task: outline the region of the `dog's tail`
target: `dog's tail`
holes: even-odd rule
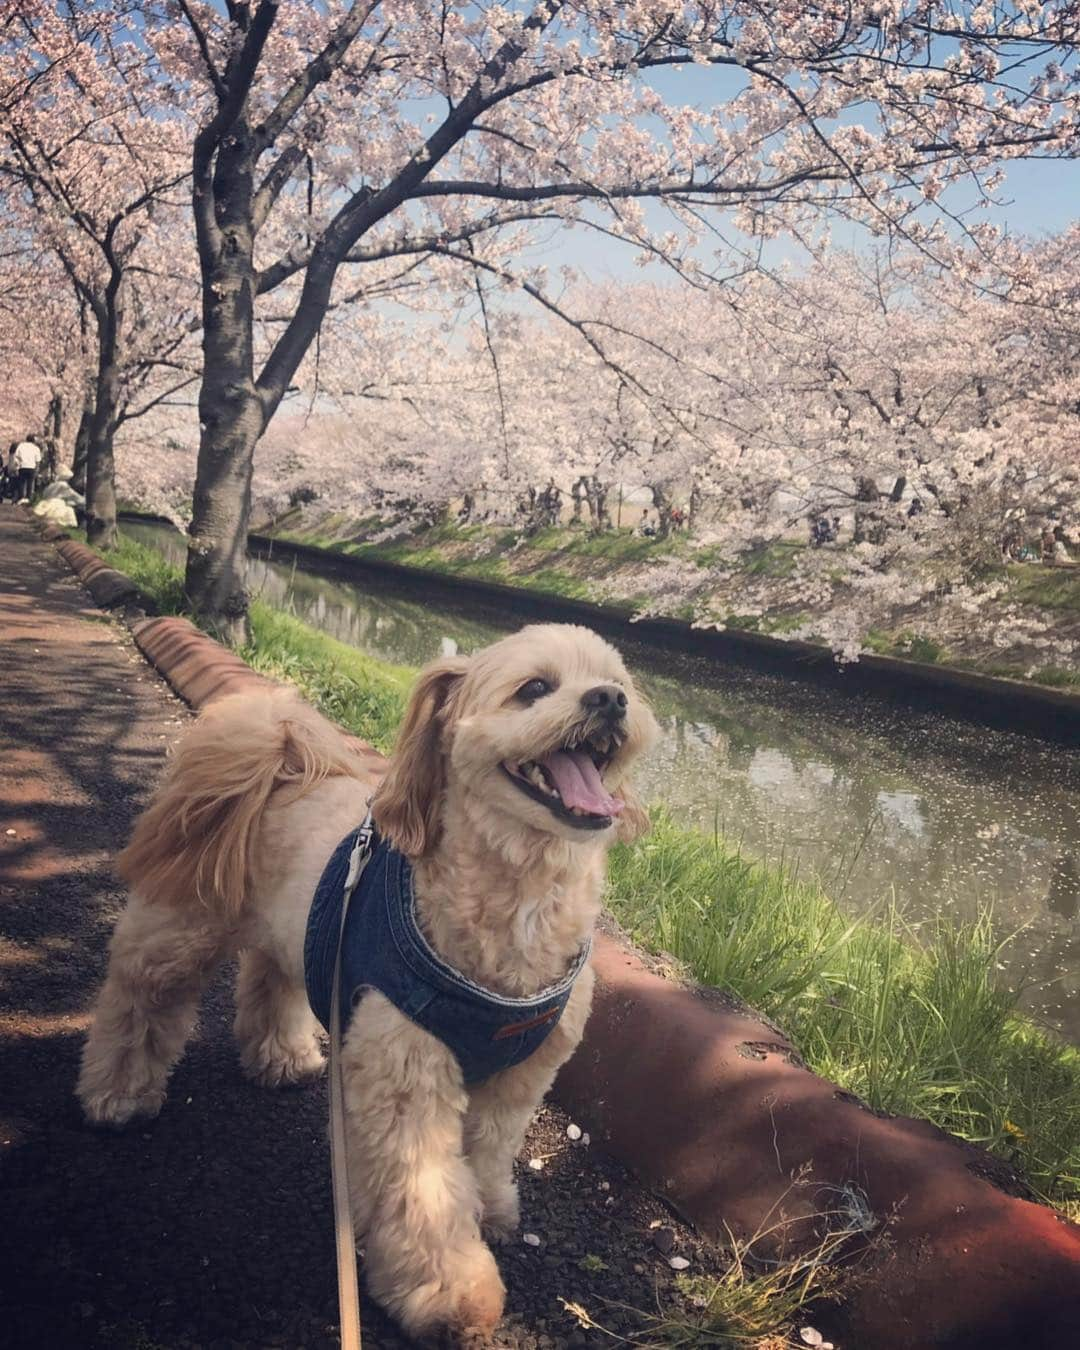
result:
[[[274,792],[286,788],[295,799],[329,776],[362,776],[361,763],[341,734],[291,690],[270,688],[223,698],[209,705],[180,743],[152,803],[137,821],[131,842],[118,858],[118,872],[143,898],[182,906],[197,901],[228,921],[237,917],[253,887],[261,818]]]

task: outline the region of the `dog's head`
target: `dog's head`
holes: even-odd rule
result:
[[[438,840],[446,794],[460,791],[470,818],[492,839],[523,833],[569,841],[632,839],[647,829],[648,817],[626,781],[634,760],[656,737],[656,723],[614,648],[588,629],[567,625],[530,626],[467,658],[457,657],[435,661],[422,671],[411,696],[389,769],[373,803],[378,830],[400,851],[415,858],[431,852]]]

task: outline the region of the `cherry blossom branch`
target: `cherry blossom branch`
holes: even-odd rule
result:
[[[212,58],[206,33],[195,17],[186,0],[178,0],[179,7],[191,29],[216,95],[223,102],[227,95],[225,84]]]

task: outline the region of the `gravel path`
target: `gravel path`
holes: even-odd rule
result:
[[[280,1094],[255,1088],[240,1076],[229,1032],[232,1010],[228,973],[209,991],[197,1034],[175,1074],[168,1102],[158,1121],[121,1133],[92,1132],[82,1124],[72,1093],[87,1008],[104,970],[106,942],[125,897],[109,866],[190,714],[137,654],[124,629],[95,610],[51,547],[38,541],[18,508],[0,504],[0,1197],[0,1340],[12,1350],[153,1350],[157,1347],[320,1347],[337,1345],[335,1277],[323,1085]],[[717,1255],[619,1170],[566,1136],[567,1119],[549,1107],[533,1125],[522,1160],[523,1232],[537,1235],[540,1245],[514,1244],[499,1257],[508,1288],[508,1313],[500,1344],[527,1349],[617,1344],[609,1335],[583,1330],[563,1301],[579,1304],[607,1328],[646,1344],[641,1317],[627,1308],[681,1310],[669,1258],[683,1256],[697,1275],[716,1271]],[[406,1342],[365,1299],[365,1347],[401,1347]]]

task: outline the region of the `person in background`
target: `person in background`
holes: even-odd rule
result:
[[[4,501],[14,490],[14,486],[9,469],[9,464],[12,459],[14,448],[14,442],[6,452],[0,450],[0,502]]]
[[[16,499],[19,502],[29,502],[33,495],[36,475],[41,462],[41,450],[31,436],[16,445],[13,453],[18,475],[18,483]]]
[[[18,497],[18,485],[19,473],[16,453],[19,442],[13,442],[4,456],[3,490],[0,494],[0,499],[9,498],[14,503]]]

